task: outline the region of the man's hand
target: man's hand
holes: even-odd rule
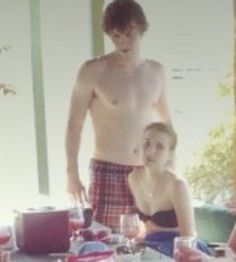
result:
[[[87,197],[86,190],[84,186],[80,180],[77,174],[72,176],[73,175],[68,174],[67,181],[67,190],[68,192],[72,197],[73,202],[76,203],[79,201],[82,205],[83,204],[85,203],[83,202],[88,200]]]

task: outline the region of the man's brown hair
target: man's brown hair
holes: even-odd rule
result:
[[[144,12],[142,8],[136,1],[132,0],[113,0],[113,2],[108,5],[106,9],[104,14],[102,27],[104,31],[108,34],[113,29],[115,29],[121,32],[122,32],[133,23],[137,26],[141,33],[142,33],[146,31],[148,27],[148,23],[145,16]]]

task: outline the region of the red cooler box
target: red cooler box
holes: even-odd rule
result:
[[[17,211],[17,214],[15,218],[15,224],[16,244],[20,250],[24,251],[24,252],[40,254],[41,253],[49,253],[64,252],[68,251],[70,245],[69,222],[69,210],[62,210],[51,207],[43,207],[45,208],[35,209],[32,208],[21,211]]]

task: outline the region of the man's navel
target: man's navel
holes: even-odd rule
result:
[[[133,152],[136,156],[139,152],[139,149],[138,148],[134,148],[133,151]]]
[[[113,105],[117,105],[118,103],[119,102],[115,99],[113,99],[112,102]]]

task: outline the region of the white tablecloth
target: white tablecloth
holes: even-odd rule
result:
[[[118,262],[139,262],[144,262],[148,261],[153,262],[170,262],[174,261],[174,260],[160,253],[149,248],[148,247],[144,253],[139,253],[132,255],[122,255],[115,257],[115,261]]]

